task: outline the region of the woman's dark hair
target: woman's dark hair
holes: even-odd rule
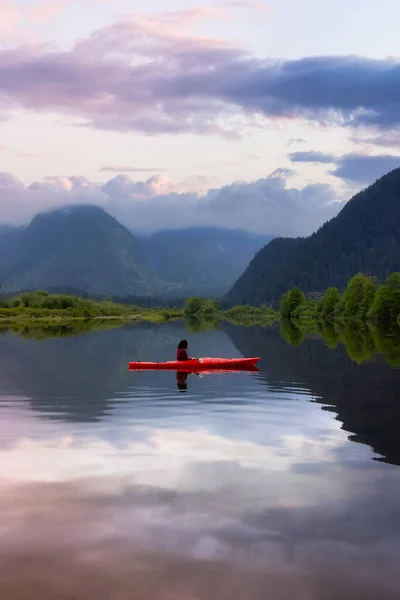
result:
[[[188,343],[186,339],[182,340],[181,340],[178,345],[178,350],[185,349],[187,349],[188,345]]]

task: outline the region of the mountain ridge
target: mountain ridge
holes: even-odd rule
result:
[[[98,206],[81,204],[64,206],[42,212],[35,216],[27,227],[14,227],[0,224],[0,282],[5,292],[11,293],[42,288],[49,290],[79,290],[94,297],[111,296],[115,298],[134,297],[151,297],[180,298],[192,295],[221,295],[227,291],[255,253],[269,238],[242,230],[203,226],[160,231],[149,235],[135,234]]]
[[[322,292],[329,287],[334,286],[343,290],[352,276],[359,272],[377,277],[382,280],[391,273],[400,269],[400,168],[393,170],[359,193],[349,200],[336,217],[329,220],[310,236],[305,238],[282,238],[273,240],[255,256],[224,298],[226,304],[242,303],[244,298],[250,303],[259,304],[279,301],[282,294],[293,287],[300,287],[305,293]],[[274,244],[280,244],[280,252],[286,255],[279,264],[274,264]],[[297,239],[295,251],[291,251],[293,244],[292,239]]]
[[[61,285],[67,287],[85,289],[92,293],[105,294],[117,293],[124,294],[150,294],[161,291],[163,284],[145,263],[137,241],[127,229],[100,207],[89,205],[65,206],[36,215],[21,234],[11,253],[6,265],[2,264],[1,280],[6,291],[15,292],[24,289],[53,288]]]

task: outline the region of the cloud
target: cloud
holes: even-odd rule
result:
[[[256,122],[260,115],[273,119],[299,118],[320,123],[344,126],[373,125],[384,129],[400,125],[400,61],[386,59],[378,60],[353,56],[318,56],[293,60],[263,60],[249,54],[246,50],[230,41],[188,35],[181,30],[194,19],[215,15],[215,9],[200,10],[166,14],[162,18],[142,17],[117,22],[94,32],[89,37],[79,40],[70,50],[56,50],[50,45],[24,46],[0,50],[0,88],[3,108],[23,107],[27,109],[73,116],[80,125],[126,132],[135,131],[147,134],[179,133],[186,132],[217,135],[237,135]]]
[[[0,0],[0,41],[4,40],[11,36],[14,32],[15,28],[20,21],[23,16],[23,11],[15,5],[15,3],[10,0]]]
[[[58,14],[64,9],[64,2],[61,0],[48,0],[35,5],[28,8],[28,15],[33,22],[37,22],[49,19]]]
[[[287,146],[290,146],[294,144],[301,144],[306,143],[307,140],[303,138],[299,137],[297,138],[292,138],[287,142]]]
[[[386,174],[387,172],[400,167],[400,156],[384,155],[373,156],[357,154],[350,154],[339,158],[336,162],[337,168],[330,173],[335,176],[351,182],[364,184],[372,182]]]
[[[14,155],[18,158],[29,159],[38,159],[43,158],[43,155],[39,153],[33,152],[19,152]]]
[[[260,156],[256,154],[252,153],[242,153],[242,157],[247,160],[256,160],[260,159]]]
[[[337,167],[328,173],[349,182],[363,184],[373,183],[377,179],[394,169],[400,167],[400,156],[390,155],[372,155],[356,153],[352,153],[341,156],[314,151],[308,151],[304,152],[296,152],[289,154],[289,159],[295,163],[302,163],[307,162],[325,164],[334,163]]]
[[[294,152],[289,155],[289,159],[293,162],[305,162],[320,163],[325,164],[335,162],[336,160],[335,156],[316,151],[308,151],[303,152]]]
[[[169,26],[173,25],[186,28],[191,25],[202,19],[225,19],[228,17],[227,13],[217,7],[209,6],[197,7],[199,8],[177,11],[171,11],[165,12],[151,20],[156,23],[158,21]],[[149,16],[147,19],[151,19]]]
[[[64,8],[64,4],[63,0],[47,0],[25,7],[19,7],[17,2],[9,0],[0,0],[0,41],[10,41],[15,37],[17,30],[25,21],[31,26],[41,21],[47,20],[60,12]]]
[[[154,176],[144,181],[133,181],[127,174],[120,174],[102,185],[91,182],[83,177],[68,177],[48,178],[40,182],[35,182],[27,188],[11,174],[0,174],[1,215],[4,222],[27,223],[37,212],[62,205],[89,203],[101,206],[127,226],[137,231],[152,231],[169,228],[204,225],[216,225],[233,228],[242,228],[261,233],[277,235],[307,235],[316,229],[324,222],[337,214],[343,204],[331,186],[324,184],[307,185],[302,189],[292,188],[287,185],[287,177],[291,175],[291,170],[279,169],[267,177],[248,183],[235,183],[222,187],[201,191],[207,184],[208,180],[203,178],[174,182],[165,175]]]
[[[141,172],[163,172],[171,170],[171,169],[158,168],[154,167],[123,167],[109,166],[105,166],[100,169],[100,172],[111,172],[118,173]]]
[[[257,1],[253,0],[229,0],[229,6],[237,8],[241,8],[253,11],[266,13],[271,14],[273,9],[270,5],[264,2]]]
[[[354,140],[358,143],[362,142],[366,143],[380,146],[396,148],[400,148],[400,130],[389,130],[391,131],[386,131],[375,137],[360,140],[358,139]]]
[[[5,191],[8,189],[14,190],[17,189],[25,189],[25,187],[23,183],[17,179],[14,175],[7,173],[1,173],[0,171],[0,190]]]

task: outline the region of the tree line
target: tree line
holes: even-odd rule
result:
[[[378,284],[376,278],[365,276],[361,272],[351,278],[344,292],[341,295],[336,287],[329,287],[318,300],[308,297],[297,287],[293,288],[282,296],[279,312],[282,319],[289,320],[298,325],[310,323],[314,321],[333,323],[351,320],[361,322],[370,321],[384,329],[389,329],[400,323],[400,272],[396,272],[388,276],[382,285]]]

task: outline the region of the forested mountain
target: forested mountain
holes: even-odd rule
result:
[[[158,293],[165,288],[164,284],[151,272],[133,235],[115,219],[98,206],[73,206],[59,209],[37,215],[28,226],[11,243],[3,242],[7,247],[7,255],[0,265],[0,281],[5,291],[13,292],[25,289],[50,289],[60,287],[84,290],[91,294],[124,295],[132,294],[143,295]]]
[[[178,230],[170,230],[157,232],[150,236],[139,238],[143,253],[149,261],[155,272],[163,279],[181,284],[187,292],[191,294],[218,295],[227,291],[246,267],[255,253],[269,241],[270,237],[263,236],[240,230],[232,230],[215,227],[194,227]]]
[[[238,279],[228,294],[225,300],[230,304],[245,304],[258,305],[263,303],[268,292],[267,287],[270,288],[279,284],[282,270],[288,262],[293,260],[298,249],[304,240],[301,238],[276,238],[271,241],[257,253],[251,261],[247,268]]]
[[[19,228],[0,225],[0,283],[7,292],[15,292],[27,289],[43,289],[94,296],[105,295],[116,297],[140,297],[179,298],[195,294],[218,295],[225,293],[244,269],[255,253],[270,239],[244,231],[231,230],[214,227],[200,227],[157,232],[150,236],[134,235],[101,208],[94,206],[77,206],[63,208],[37,215],[27,228]]]
[[[343,290],[352,276],[359,272],[369,275],[374,275],[382,280],[392,272],[400,270],[400,169],[395,169],[355,196],[347,203],[337,216],[326,223],[316,232],[307,238],[294,240],[282,239],[273,240],[257,254],[226,296],[224,301],[228,304],[259,304],[278,300],[285,291],[297,286],[305,292],[323,291],[331,285]]]

